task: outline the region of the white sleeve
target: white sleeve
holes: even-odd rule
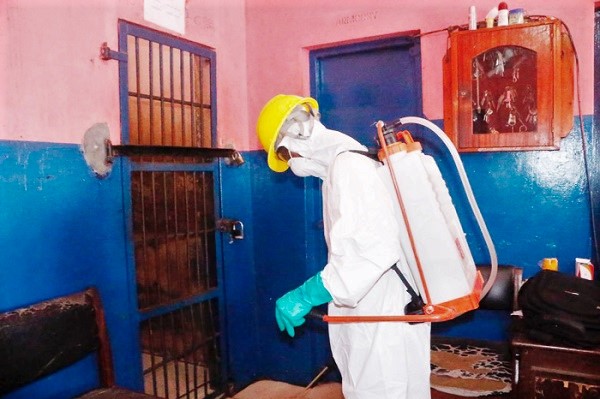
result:
[[[377,164],[363,155],[351,153],[343,153],[338,156],[333,165],[329,178],[329,190],[326,207],[330,224],[328,233],[329,251],[328,262],[321,274],[325,287],[329,291],[337,305],[355,307],[358,303],[369,291],[381,276],[385,272],[401,258],[399,230],[393,211],[392,199],[376,170]]]

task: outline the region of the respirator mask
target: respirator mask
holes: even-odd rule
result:
[[[286,137],[293,139],[306,140],[311,137],[314,126],[315,119],[319,120],[320,118],[318,111],[314,110],[306,104],[303,104],[296,106],[288,116],[280,128],[278,136],[274,144],[275,149],[282,145],[282,140]]]

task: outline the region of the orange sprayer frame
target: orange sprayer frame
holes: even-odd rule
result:
[[[386,163],[390,172],[395,191],[406,226],[411,246],[415,257],[416,263],[422,283],[425,297],[425,305],[423,309],[423,314],[415,315],[343,316],[334,316],[324,315],[322,319],[326,322],[331,323],[374,322],[441,322],[451,320],[462,314],[474,309],[478,308],[483,286],[483,279],[479,271],[477,273],[472,292],[465,296],[461,297],[439,304],[432,304],[429,292],[419,257],[417,253],[412,233],[392,163],[389,159],[390,156],[386,142],[383,135],[383,121],[378,121],[377,126],[378,137],[381,145],[384,158],[388,160]]]

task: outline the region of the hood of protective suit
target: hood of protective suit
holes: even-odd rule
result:
[[[330,168],[338,154],[350,150],[356,150],[365,151],[367,148],[351,137],[338,131],[328,129],[319,121],[315,119],[311,134],[308,139],[285,137],[281,141],[280,146],[284,146],[290,150],[302,156],[302,158],[292,158],[288,163],[293,172],[297,175],[303,177],[308,175],[326,179]]]

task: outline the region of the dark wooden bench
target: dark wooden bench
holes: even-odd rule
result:
[[[0,314],[0,396],[33,382],[38,379],[56,372],[79,361],[93,352],[97,353],[100,387],[84,393],[79,398],[116,399],[149,399],[154,397],[115,386],[115,379],[111,351],[100,298],[96,289],[92,288],[74,294],[45,301],[26,307],[6,312]]]

